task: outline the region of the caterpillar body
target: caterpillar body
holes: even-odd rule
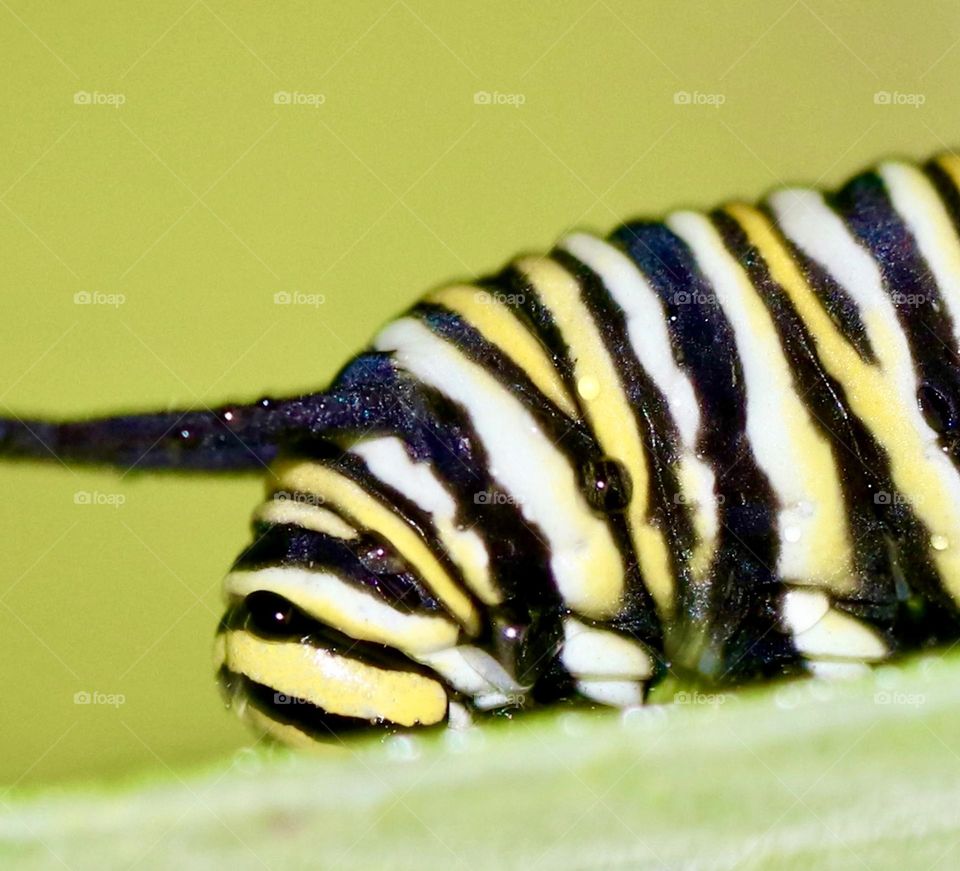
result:
[[[626,222],[605,239],[575,232],[546,255],[519,257],[494,276],[433,291],[377,335],[369,349],[351,360],[323,393],[209,410],[128,415],[68,423],[7,419],[0,422],[0,454],[160,468],[255,472],[269,463],[268,496],[254,514],[253,538],[223,582],[227,607],[215,641],[219,679],[235,709],[281,742],[302,744],[352,728],[426,726],[570,699],[621,707],[636,705],[664,678],[724,684],[783,674],[849,675],[901,651],[957,639],[960,620],[960,157],[945,153],[922,166],[887,161],[835,191],[780,189],[758,206],[735,202],[708,213],[675,212],[663,220]]]

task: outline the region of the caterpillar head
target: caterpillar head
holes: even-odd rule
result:
[[[455,646],[462,627],[424,580],[426,576],[442,582],[446,569],[392,507],[362,486],[362,464],[342,462],[336,467],[314,457],[279,463],[275,469],[277,480],[267,501],[255,512],[254,541],[241,555],[224,583],[228,609],[218,632],[217,645],[221,681],[234,708],[250,722],[287,742],[306,736],[314,738],[374,724],[388,729],[438,724],[447,718],[448,700],[445,687],[423,664],[434,652]],[[475,619],[466,599],[459,603]]]
[[[300,744],[372,724],[390,728],[437,724],[446,719],[448,704],[444,687],[400,654],[359,642],[328,626],[278,592],[262,589],[236,596],[222,622],[217,641],[220,683],[236,711],[253,725],[285,743]]]

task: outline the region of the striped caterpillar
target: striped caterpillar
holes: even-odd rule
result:
[[[254,512],[253,539],[223,583],[228,608],[215,636],[219,679],[232,705],[253,725],[285,743],[301,744],[355,727],[460,726],[475,716],[573,699],[620,707],[638,705],[655,684],[722,685],[783,674],[850,675],[899,652],[957,639],[960,613],[960,157],[945,153],[922,167],[888,161],[829,195],[806,189],[779,190],[757,207],[737,202],[708,213],[676,212],[662,221],[626,222],[605,240],[575,232],[547,255],[520,257],[494,276],[433,291],[378,334],[370,348],[349,361],[326,392],[208,410],[127,415],[79,422],[0,420],[0,454],[150,468],[229,472],[270,470],[267,499]]]

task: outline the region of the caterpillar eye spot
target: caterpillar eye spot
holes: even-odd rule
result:
[[[289,636],[295,631],[298,617],[295,607],[288,601],[282,597],[269,592],[260,591],[249,594],[243,603],[247,613],[246,626],[259,635],[283,637]]]

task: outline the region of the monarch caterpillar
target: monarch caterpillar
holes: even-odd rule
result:
[[[77,422],[0,420],[0,454],[224,473],[271,468],[267,498],[254,512],[253,538],[223,582],[228,607],[216,634],[217,673],[228,697],[245,718],[279,740],[298,745],[354,727],[398,728],[470,721],[471,715],[575,699],[619,707],[636,705],[664,677],[722,684],[781,674],[849,675],[901,651],[958,638],[960,610],[960,157],[945,153],[922,166],[885,162],[829,195],[806,189],[779,190],[757,207],[735,202],[708,213],[675,212],[662,221],[629,221],[604,240],[575,232],[545,256],[521,256],[496,275],[435,290],[379,332],[371,347],[348,362],[325,392],[220,408],[127,415]]]

